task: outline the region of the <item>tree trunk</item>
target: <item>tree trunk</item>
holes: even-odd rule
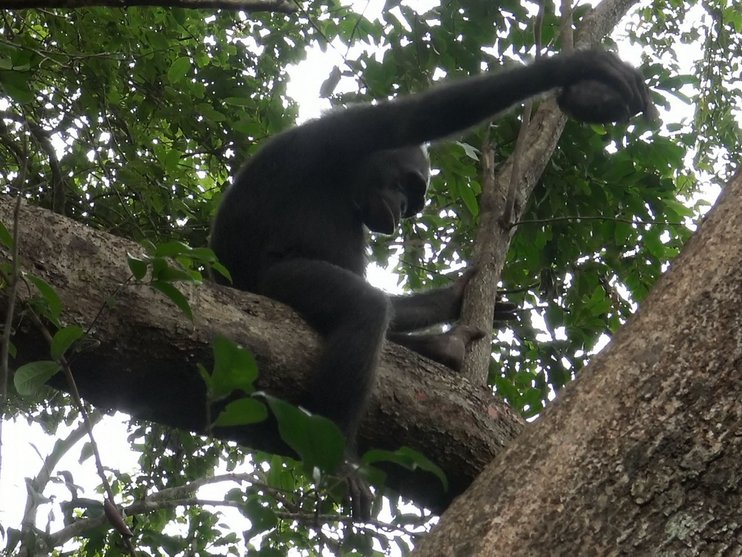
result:
[[[145,284],[128,283],[127,253],[138,254],[143,250],[137,244],[87,227],[43,209],[23,205],[20,217],[20,254],[22,270],[41,277],[55,288],[63,303],[62,322],[93,328],[89,336],[97,344],[72,356],[71,365],[82,396],[97,407],[119,409],[134,416],[197,432],[206,431],[205,389],[195,364],[211,367],[210,340],[219,333],[252,350],[260,369],[259,388],[291,401],[299,401],[321,344],[317,336],[287,307],[266,298],[207,283],[201,286],[182,286],[195,316],[193,323],[164,296]],[[390,486],[398,488],[402,494],[433,510],[442,511],[455,496],[463,492],[486,464],[522,429],[523,420],[485,387],[475,387],[448,369],[390,343],[384,350],[376,389],[360,434],[360,449],[414,447],[442,467],[450,483],[449,492],[444,492],[438,479],[428,472],[409,472],[395,466],[388,468]],[[15,367],[27,361],[49,360],[49,347],[27,318],[18,325],[13,341],[18,353]],[[273,428],[256,426],[217,431],[218,436],[233,439],[253,448],[289,454]],[[0,196],[0,220],[12,230],[13,199]],[[18,289],[22,299],[36,293],[24,285]],[[66,388],[61,373],[53,378],[55,387]],[[0,311],[5,311],[8,299],[1,299]]]
[[[416,555],[476,556],[485,555],[742,555],[742,265],[742,171],[726,186],[715,208],[666,275],[662,277],[639,311],[545,413],[485,469],[466,493],[450,506],[433,532],[417,547]]]

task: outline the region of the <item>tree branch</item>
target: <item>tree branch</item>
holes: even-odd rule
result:
[[[261,12],[265,11],[283,13],[293,13],[297,10],[295,5],[287,0],[0,0],[0,9],[60,8],[116,7],[123,8],[138,6],[150,6],[175,7],[194,9],[215,9],[242,10],[250,12]]]
[[[259,296],[209,284],[183,288],[195,316],[192,324],[170,301],[147,285],[130,283],[126,255],[143,251],[136,244],[87,227],[46,210],[23,205],[19,222],[24,232],[20,255],[21,268],[46,280],[54,287],[64,303],[63,323],[83,326],[96,322],[90,336],[95,348],[73,354],[69,362],[82,397],[97,406],[122,410],[137,417],[198,432],[205,432],[205,389],[195,364],[212,365],[211,340],[218,333],[252,350],[260,368],[258,387],[290,401],[300,401],[318,354],[319,338],[287,307]],[[451,489],[445,494],[434,475],[388,467],[390,484],[406,496],[438,512],[467,487],[483,467],[523,428],[522,419],[484,388],[476,387],[449,370],[392,344],[386,344],[375,393],[361,429],[360,449],[372,447],[395,449],[405,445],[417,448],[444,469]],[[216,434],[258,449],[289,454],[271,425],[217,430]],[[13,339],[19,356],[12,366],[48,357],[48,345],[34,327],[20,327]],[[12,220],[13,200],[0,196],[0,218],[5,222]],[[66,388],[60,373],[54,386]],[[7,300],[0,300],[0,311],[7,310]]]
[[[509,224],[520,220],[527,205],[527,201],[553,153],[566,123],[566,116],[560,111],[553,96],[540,105],[523,132],[525,137],[519,134],[518,143],[523,149],[516,149],[496,172],[492,190],[495,194],[483,199],[474,252],[484,256],[476,258],[476,264],[487,271],[475,275],[470,282],[464,299],[463,316],[478,315],[480,307],[495,308],[496,289],[515,228]],[[589,28],[579,36],[579,45],[583,47],[597,46],[603,38],[638,0],[604,0],[581,22],[580,29]],[[483,381],[487,368],[484,364],[491,359],[491,338],[487,336],[481,340],[472,343],[464,361],[464,373],[473,383]],[[502,227],[500,218],[506,214],[510,221]],[[488,191],[491,185],[483,185],[483,192]],[[490,218],[490,212],[497,214],[497,218]],[[470,324],[478,325],[480,321],[474,321]]]

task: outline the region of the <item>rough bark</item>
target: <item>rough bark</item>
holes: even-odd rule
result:
[[[636,314],[546,412],[487,467],[467,491],[450,506],[437,527],[417,548],[416,555],[476,556],[485,555],[742,555],[742,302],[742,171],[729,183],[713,211]]]
[[[98,343],[95,348],[76,354],[71,363],[82,396],[101,408],[116,408],[137,417],[194,431],[203,431],[206,422],[203,385],[195,364],[211,365],[210,339],[218,332],[253,350],[261,370],[258,387],[291,401],[299,400],[321,343],[317,337],[289,308],[265,298],[210,284],[184,288],[195,317],[192,324],[170,301],[147,285],[129,283],[122,287],[129,276],[126,253],[139,254],[142,248],[132,242],[97,231],[43,209],[24,205],[20,217],[20,254],[23,270],[43,278],[54,287],[64,303],[63,322],[88,327],[102,308],[90,336]],[[470,484],[483,467],[522,429],[522,419],[484,388],[476,388],[444,367],[421,358],[402,348],[391,344],[384,351],[376,391],[361,430],[360,446],[395,449],[405,445],[418,449],[443,468],[451,485],[448,493],[442,492],[439,480],[425,472],[410,474],[397,467],[389,468],[390,483],[404,495],[432,509],[441,510]],[[49,359],[49,349],[27,318],[19,325],[13,340],[20,356],[15,365],[28,361]],[[275,432],[267,426],[221,431],[217,434],[266,451],[287,452]],[[0,196],[0,219],[11,230],[13,200]],[[20,287],[19,294],[23,299],[34,293],[32,287]],[[1,299],[0,312],[5,311],[7,299]]]
[[[492,314],[485,315],[480,311],[482,307],[495,307],[497,285],[515,229],[502,226],[499,221],[505,210],[515,159],[511,156],[498,170],[494,178],[494,185],[486,198],[482,198],[480,219],[474,251],[476,264],[483,271],[476,274],[469,283],[462,310],[462,320],[480,328],[485,324],[492,321]],[[519,164],[521,171],[514,193],[514,207],[513,216],[516,221],[520,218],[530,196],[554,151],[567,119],[552,97],[543,103],[530,121]],[[491,357],[491,340],[487,338],[473,343],[466,356],[462,373],[474,384],[485,385]]]

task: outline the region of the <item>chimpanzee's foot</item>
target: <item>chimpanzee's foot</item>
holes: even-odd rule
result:
[[[426,357],[443,364],[457,371],[461,369],[467,346],[473,341],[485,337],[485,332],[476,327],[465,325],[455,325],[450,330],[440,334],[410,334],[392,333],[388,334],[389,340],[402,345]]]

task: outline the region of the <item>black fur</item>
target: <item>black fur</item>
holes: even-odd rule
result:
[[[649,95],[639,73],[612,55],[601,51],[586,51],[541,60],[530,66],[447,83],[419,94],[338,110],[275,136],[245,165],[225,195],[213,227],[211,244],[222,263],[230,270],[236,288],[262,294],[293,306],[327,341],[307,407],[338,422],[352,446],[374,379],[380,348],[388,331],[394,340],[455,367],[460,361],[466,343],[484,333],[466,328],[453,330],[452,334],[409,338],[400,333],[458,319],[463,290],[470,273],[449,287],[409,297],[389,297],[364,282],[366,229],[393,234],[401,218],[412,216],[422,208],[429,177],[428,159],[420,145],[467,129],[532,96],[559,87],[565,88],[559,100],[567,112],[596,121],[613,121],[649,109]],[[608,100],[605,109],[590,100],[589,88],[578,86],[586,83]]]

